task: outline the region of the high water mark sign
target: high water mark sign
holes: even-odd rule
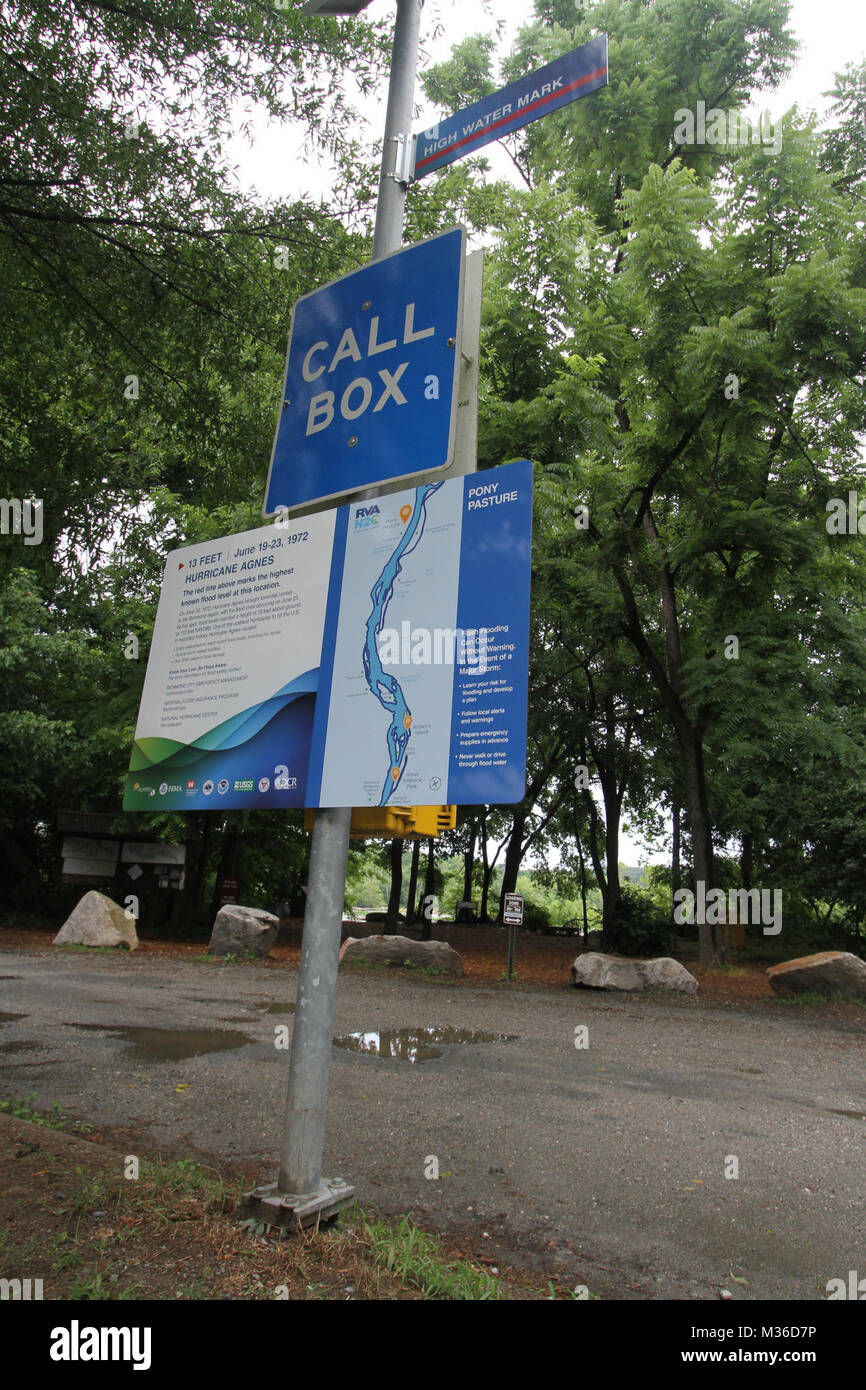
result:
[[[515,803],[524,796],[528,676],[532,464],[522,461],[457,478],[432,482],[360,503],[174,551],[167,559],[124,799],[126,810],[215,810],[276,807],[369,807]]]
[[[605,34],[594,39],[415,136],[414,140],[413,181],[460,158],[476,152],[485,145],[515,131],[540,118],[591,93],[608,84],[608,40]]]

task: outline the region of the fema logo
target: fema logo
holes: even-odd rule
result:
[[[227,779],[223,778],[218,783],[217,790],[220,795],[226,794],[229,788],[229,783]]]
[[[270,787],[270,777],[264,776],[258,780],[258,791],[261,793],[266,793]]]
[[[368,528],[377,526],[380,513],[380,509],[376,504],[368,508],[362,507],[358,507],[355,513],[355,530]]]
[[[214,789],[214,784],[212,780],[208,779],[202,784],[202,793],[207,796],[211,795]]]
[[[168,785],[165,781],[159,785],[159,794],[162,796],[166,795],[168,791]]]

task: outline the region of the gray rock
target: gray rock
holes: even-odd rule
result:
[[[267,957],[276,939],[279,928],[279,919],[267,911],[235,904],[226,904],[217,912],[207,953],[217,956],[253,954],[260,957]]]
[[[642,975],[646,988],[665,988],[688,994],[695,994],[699,988],[697,979],[676,960],[668,957],[640,961],[636,962]]]
[[[855,998],[866,998],[866,962],[851,953],[838,951],[827,951],[791,960],[768,968],[767,973],[771,987],[776,994],[799,994],[807,991],[829,996],[837,992]]]
[[[588,952],[576,957],[571,969],[571,982],[573,986],[639,992],[647,988],[665,988],[691,994],[698,990],[698,981],[678,962],[671,958],[661,958],[638,960],[618,957],[598,952]]]
[[[446,943],[438,941],[418,941],[398,935],[376,935],[365,938],[348,938],[341,947],[340,958],[348,963],[363,961],[379,965],[401,966],[408,963],[413,966],[425,968],[432,967],[446,974],[462,976],[464,972],[461,956]]]
[[[123,908],[105,895],[95,890],[90,890],[82,897],[65,922],[53,942],[55,946],[78,944],[94,947],[137,949],[138,941],[134,919],[127,916]]]
[[[638,992],[644,989],[644,980],[636,962],[598,952],[588,952],[576,958],[571,969],[571,982],[573,986]]]

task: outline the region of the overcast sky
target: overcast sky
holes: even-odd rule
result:
[[[794,104],[824,114],[829,103],[821,95],[832,87],[835,74],[849,61],[861,61],[866,53],[866,0],[793,0],[791,11],[793,29],[801,45],[795,68],[784,86],[755,103],[754,112],[768,108],[773,122]],[[229,147],[230,161],[236,165],[240,184],[265,196],[288,197],[327,195],[330,181],[327,161],[314,156],[305,163],[298,155],[298,139],[290,128],[270,125],[263,119],[253,120],[254,144],[239,138]],[[520,0],[426,0],[422,18],[422,68],[447,58],[452,44],[473,33],[494,31],[499,20],[504,24],[501,53],[506,51],[520,24],[526,22],[528,6]],[[387,89],[387,74],[375,99],[365,104],[370,155],[378,160]],[[642,843],[625,834],[621,838],[621,859],[628,864],[667,859],[665,853],[649,852]],[[494,143],[482,150],[491,165],[491,177],[517,179],[509,157]],[[414,132],[449,114],[422,102],[420,92],[416,94],[417,111]],[[367,12],[372,19],[395,14],[394,0],[373,0]]]

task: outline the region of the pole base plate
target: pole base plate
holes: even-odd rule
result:
[[[301,1194],[281,1192],[275,1182],[258,1187],[244,1194],[241,1203],[241,1209],[246,1218],[253,1218],[288,1231],[319,1224],[332,1220],[354,1200],[355,1189],[340,1178],[322,1179],[314,1191]]]

